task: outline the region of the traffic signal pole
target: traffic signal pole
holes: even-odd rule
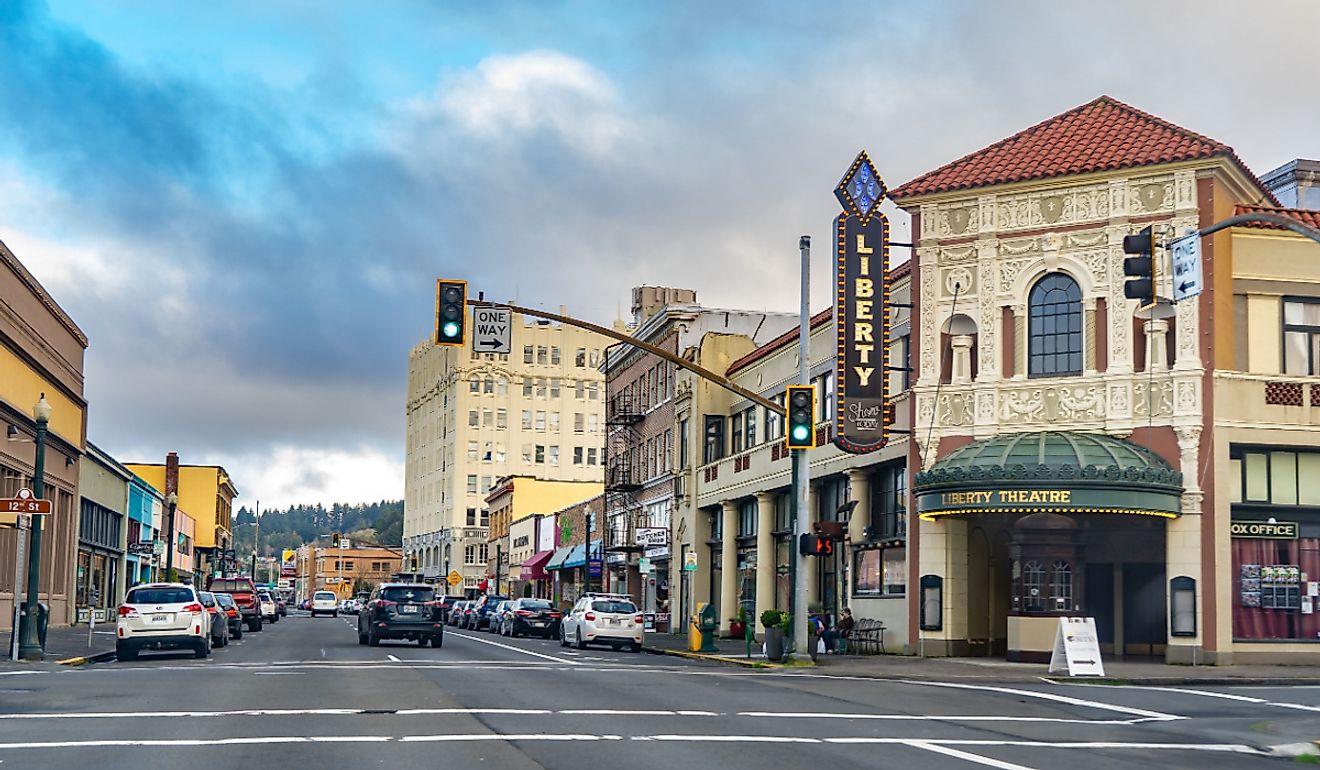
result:
[[[794,632],[793,639],[795,654],[801,656],[811,653],[807,617],[808,602],[805,558],[796,545],[807,530],[808,512],[809,464],[805,449],[796,449],[791,451],[794,476],[794,495],[795,499],[793,528],[794,536],[790,544],[792,571],[791,576],[792,596],[790,612]],[[810,236],[804,234],[799,241],[801,268],[801,283],[799,341],[799,362],[798,383],[809,386],[810,278]]]

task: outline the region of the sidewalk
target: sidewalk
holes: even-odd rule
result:
[[[961,681],[980,680],[991,682],[1037,682],[1044,678],[1067,680],[1067,675],[1050,675],[1046,664],[1016,663],[994,658],[923,658],[892,655],[820,655],[812,671],[823,675],[872,679]],[[1320,666],[1249,665],[1227,666],[1195,666],[1171,665],[1154,661],[1107,660],[1103,661],[1106,675],[1103,682],[1152,686],[1197,685],[1320,685]],[[758,667],[779,667],[763,658],[760,643],[753,643],[752,658],[746,658],[746,644],[740,640],[718,639],[716,643],[719,654],[689,653],[686,637],[651,633],[646,640],[647,652],[692,658],[729,665]]]
[[[115,649],[115,623],[98,623],[91,639],[91,644],[88,643],[88,625],[48,628],[45,646],[45,663],[68,661],[73,664],[87,663],[92,658],[113,654]],[[3,652],[0,656],[0,662],[9,663],[9,646],[11,638],[9,632],[0,632],[0,640],[4,645]]]

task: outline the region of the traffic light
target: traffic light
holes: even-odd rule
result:
[[[437,283],[436,298],[436,319],[435,344],[441,345],[462,346],[466,339],[466,305],[467,281],[439,279]]]
[[[799,539],[799,551],[802,556],[830,556],[834,554],[835,544],[834,540],[824,534],[802,533]]]
[[[1124,273],[1127,277],[1124,289],[1125,297],[1143,301],[1152,305],[1156,300],[1155,236],[1152,226],[1148,226],[1137,234],[1125,236],[1123,240],[1123,250],[1125,254],[1135,255],[1124,258]]]
[[[786,400],[786,445],[788,449],[809,449],[816,447],[815,423],[816,399],[814,386],[806,385],[791,385],[787,387]]]
[[[331,538],[331,547],[335,548],[339,547],[340,543],[340,532],[333,532]]]

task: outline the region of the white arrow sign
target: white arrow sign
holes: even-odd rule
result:
[[[500,353],[507,354],[511,352],[511,311],[506,308],[496,308],[476,307],[473,311],[473,323],[472,348],[474,353]]]
[[[1173,241],[1170,245],[1172,268],[1172,298],[1174,302],[1197,296],[1202,293],[1203,283],[1201,256],[1201,236],[1196,232]]]

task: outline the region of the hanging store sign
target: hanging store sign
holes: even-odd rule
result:
[[[888,354],[889,322],[888,246],[890,225],[878,207],[888,191],[863,150],[834,191],[845,211],[835,219],[837,254],[837,286],[835,316],[837,330],[836,411],[834,444],[844,451],[857,454],[878,450],[886,444],[893,413],[889,399]]]

